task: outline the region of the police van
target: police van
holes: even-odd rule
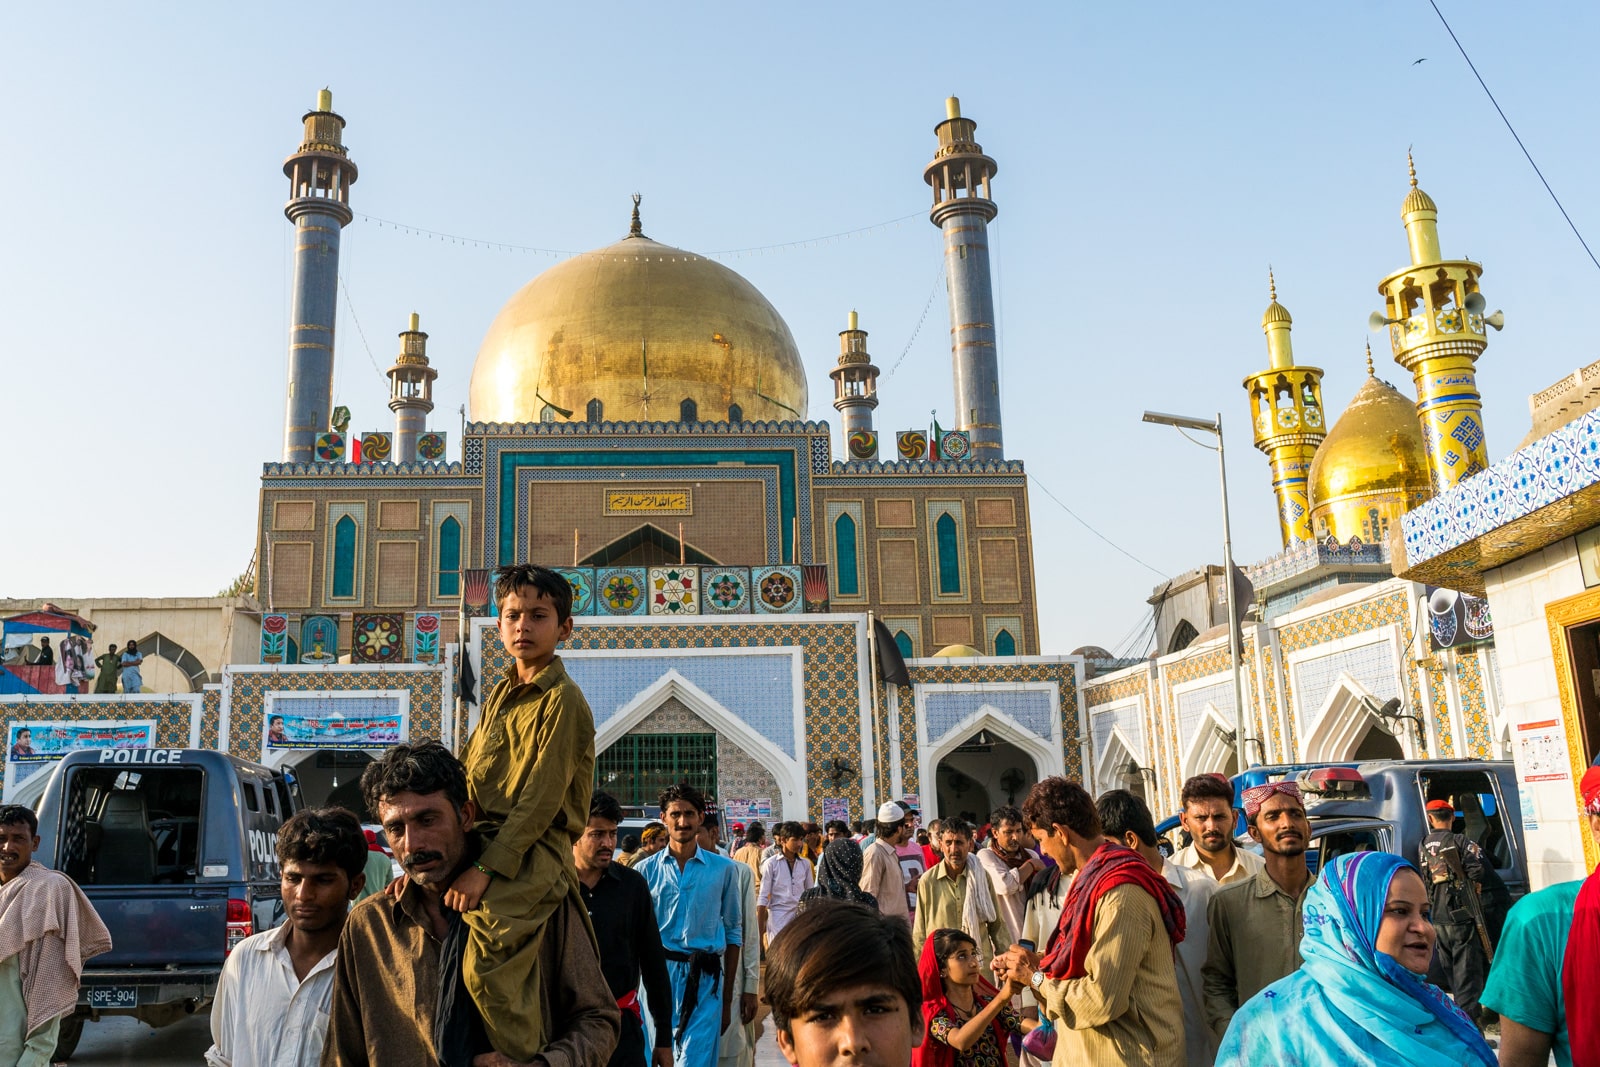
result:
[[[65,1059],[76,1046],[85,1022],[106,1015],[130,1015],[159,1028],[206,1007],[214,995],[226,955],[244,938],[283,921],[276,846],[278,827],[302,805],[293,779],[278,771],[208,749],[120,749],[85,750],[66,755],[52,772],[39,804],[40,862],[72,877],[83,889],[112,934],[113,950],[86,963],[77,1012],[63,1022],[55,1059]]]

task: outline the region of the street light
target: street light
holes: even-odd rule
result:
[[[1223,434],[1220,411],[1214,420],[1148,411],[1143,414],[1143,422],[1212,433],[1216,435],[1223,511],[1224,560],[1230,655],[1233,678],[1235,713],[1234,744],[1237,770],[1242,773],[1247,767],[1246,723],[1241,676],[1241,657],[1239,617],[1235,601],[1234,574]]]

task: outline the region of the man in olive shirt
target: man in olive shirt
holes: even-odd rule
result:
[[[460,916],[443,906],[443,893],[471,863],[468,835],[473,818],[463,765],[437,741],[414,746],[396,745],[363,772],[362,789],[368,808],[376,814],[407,875],[401,890],[369,897],[352,909],[339,941],[323,1067],[373,1067],[440,1062],[440,1045],[448,1040],[435,1019],[441,1000],[441,949],[447,937],[460,937]],[[536,993],[550,1038],[539,1055],[544,1067],[604,1067],[619,1037],[619,1014],[599,964],[582,907],[565,899],[553,916],[540,949],[543,972],[552,978]],[[481,1031],[462,1042],[477,1053],[475,1067],[514,1067],[516,1061],[488,1050]],[[459,985],[444,1000],[467,996]]]
[[[978,864],[971,861],[974,829],[962,819],[951,817],[942,822],[941,831],[944,859],[921,876],[918,883],[913,942],[920,948],[934,930],[942,928],[962,929],[977,942],[979,952],[988,960],[1003,954],[1011,944],[1010,932],[993,898],[988,876]]]
[[[1248,880],[1225,886],[1213,896],[1208,909],[1209,941],[1203,976],[1206,1021],[1220,1040],[1238,1008],[1265,987],[1297,970],[1301,963],[1299,947],[1303,932],[1303,902],[1313,880],[1305,859],[1310,832],[1301,794],[1294,782],[1282,781],[1247,789],[1242,799],[1251,837],[1263,845],[1266,868]]]

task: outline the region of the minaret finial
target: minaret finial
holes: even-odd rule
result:
[[[1408,146],[1407,154],[1409,177],[1411,188],[1417,188],[1418,184],[1412,151],[1412,146]]]
[[[1375,377],[1375,371],[1371,349],[1370,340],[1366,342],[1366,367],[1369,377]]]
[[[1275,303],[1277,299],[1276,294],[1274,272],[1269,264],[1269,301]]]
[[[640,213],[641,194],[636,192],[632,196],[633,205],[631,219],[629,237],[644,238]]]

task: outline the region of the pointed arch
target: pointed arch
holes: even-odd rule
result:
[[[1169,640],[1166,652],[1170,654],[1181,651],[1199,637],[1198,631],[1188,619],[1180,619]]]
[[[586,420],[590,423],[598,423],[604,420],[604,406],[602,401],[598,398],[593,398],[587,403],[586,410]]]
[[[857,528],[854,518],[848,513],[841,513],[834,522],[834,563],[836,589],[839,596],[857,596],[860,592],[859,572],[857,554]]]
[[[332,596],[336,598],[352,598],[356,595],[355,580],[357,541],[357,523],[351,515],[345,514],[335,523],[332,584]]]
[[[1189,745],[1181,760],[1183,780],[1201,774],[1222,772],[1231,765],[1237,770],[1237,757],[1231,736],[1232,728],[1213,704],[1207,702],[1202,711]]]
[[[994,635],[994,656],[1016,656],[1016,644],[1015,639],[1008,629],[1003,628]]]
[[[680,403],[679,421],[685,423],[698,422],[698,415],[697,402],[692,398],[685,397]]]
[[[901,654],[902,658],[908,659],[916,657],[912,638],[903,628],[895,632],[894,639],[897,647]]]
[[[437,549],[438,571],[436,578],[437,596],[441,598],[458,596],[460,592],[461,550],[461,523],[453,516],[447,515],[439,525],[437,536]]]
[[[1319,709],[1310,717],[1310,728],[1304,732],[1303,757],[1304,762],[1350,762],[1373,727],[1387,733],[1373,709],[1382,703],[1367,689],[1348,674],[1341,671]],[[1410,731],[1404,729],[1395,740],[1407,758],[1416,758],[1420,756]]]
[[[987,730],[995,736],[1016,746],[1034,762],[1039,781],[1046,777],[1065,773],[1064,755],[1059,738],[1042,738],[993,705],[984,704],[945,732],[938,743],[930,745],[926,739],[927,724],[922,712],[918,713],[919,748],[921,752],[919,780],[930,783],[936,782],[939,763],[981,730]],[[923,797],[924,804],[937,808],[937,794]],[[925,806],[924,814],[929,819],[939,814],[936,810],[930,815]]]
[[[959,594],[961,590],[961,569],[958,534],[954,517],[946,511],[935,522],[935,533],[938,569],[938,585],[940,594]]]

